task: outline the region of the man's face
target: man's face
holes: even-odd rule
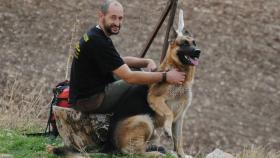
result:
[[[117,3],[112,3],[109,7],[107,13],[101,15],[103,25],[105,30],[108,35],[115,35],[119,33],[123,19],[123,9],[121,5]]]

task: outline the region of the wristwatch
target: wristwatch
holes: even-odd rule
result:
[[[167,72],[163,72],[162,74],[162,78],[161,82],[166,82],[167,78]]]

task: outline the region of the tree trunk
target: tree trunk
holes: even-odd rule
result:
[[[78,150],[83,151],[90,150],[97,147],[106,141],[109,124],[110,116],[112,115],[106,114],[93,114],[87,115],[77,111],[71,108],[65,108],[54,106],[53,109],[56,120],[56,124],[60,135],[64,141],[64,145],[68,147],[73,147]]]

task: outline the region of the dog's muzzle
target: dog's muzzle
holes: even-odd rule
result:
[[[178,51],[177,52],[179,58],[182,63],[186,65],[194,65],[194,66],[198,65],[198,60],[200,56],[201,50],[196,48],[195,47],[184,44],[182,45],[180,45],[180,47]]]

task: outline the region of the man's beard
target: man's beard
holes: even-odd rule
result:
[[[110,35],[116,35],[119,33],[121,26],[122,25],[117,26],[113,24],[109,25],[108,26],[105,22],[104,27],[105,31]],[[117,32],[113,32],[112,29],[114,27],[118,27],[118,31]]]

